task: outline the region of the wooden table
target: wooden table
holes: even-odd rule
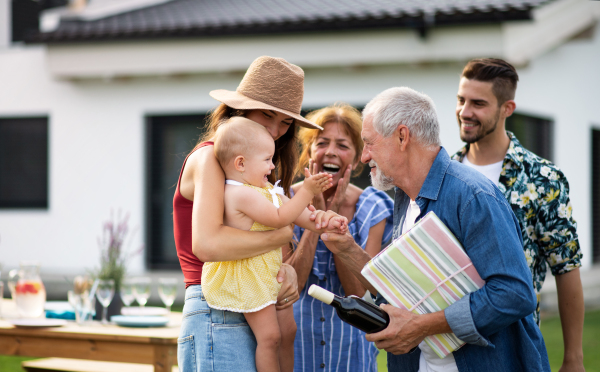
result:
[[[53,328],[21,328],[13,326],[7,319],[0,319],[0,354],[36,357],[52,357],[71,358],[119,362],[153,364],[155,372],[171,372],[172,366],[176,364],[177,350],[177,341],[182,317],[182,313],[172,313],[170,322],[166,327],[154,328],[129,328],[112,325],[102,325],[98,322],[89,322],[84,325],[79,325],[74,322],[69,322],[65,326]],[[4,300],[2,304],[3,314],[6,314],[6,308],[12,306],[12,301]]]

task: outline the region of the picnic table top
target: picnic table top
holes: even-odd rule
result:
[[[169,316],[169,323],[163,327],[150,327],[146,328],[136,327],[122,327],[115,324],[104,325],[97,321],[89,321],[81,325],[73,321],[68,321],[65,325],[58,327],[17,327],[11,323],[11,319],[17,318],[13,300],[3,299],[1,304],[0,335],[25,336],[34,336],[40,338],[44,338],[55,339],[60,338],[106,340],[141,343],[162,344],[176,344],[179,333],[182,318],[182,314],[177,312],[172,312]]]

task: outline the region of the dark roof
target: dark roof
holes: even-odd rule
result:
[[[444,25],[472,23],[484,23],[531,19],[531,9],[549,0],[173,0],[168,2],[92,21],[62,19],[56,31],[34,35],[29,41],[50,43],[111,40],[222,36],[227,35],[272,34],[374,28],[415,28],[423,35],[429,28]]]

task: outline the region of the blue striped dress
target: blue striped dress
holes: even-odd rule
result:
[[[346,296],[336,271],[333,255],[319,238],[311,273],[298,301],[294,305],[294,315],[298,329],[294,346],[295,359],[294,371],[377,371],[376,359],[378,351],[373,344],[366,341],[365,333],[341,321],[332,307],[312,298],[307,292],[310,285],[316,284],[340,296]],[[388,242],[392,238],[393,210],[393,201],[387,194],[372,187],[367,187],[359,198],[354,216],[349,225],[349,231],[359,246],[365,248],[370,228],[385,219],[386,223],[384,234],[381,244]],[[305,230],[296,225],[295,234],[299,241]]]

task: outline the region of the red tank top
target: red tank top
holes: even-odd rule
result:
[[[192,219],[193,201],[188,200],[181,194],[179,189],[184,167],[190,155],[197,150],[205,146],[213,146],[214,142],[203,142],[194,149],[186,158],[183,163],[173,200],[173,209],[174,237],[177,253],[182,271],[183,271],[186,288],[191,285],[200,285],[201,281],[203,262],[198,259],[194,254],[192,250]]]

